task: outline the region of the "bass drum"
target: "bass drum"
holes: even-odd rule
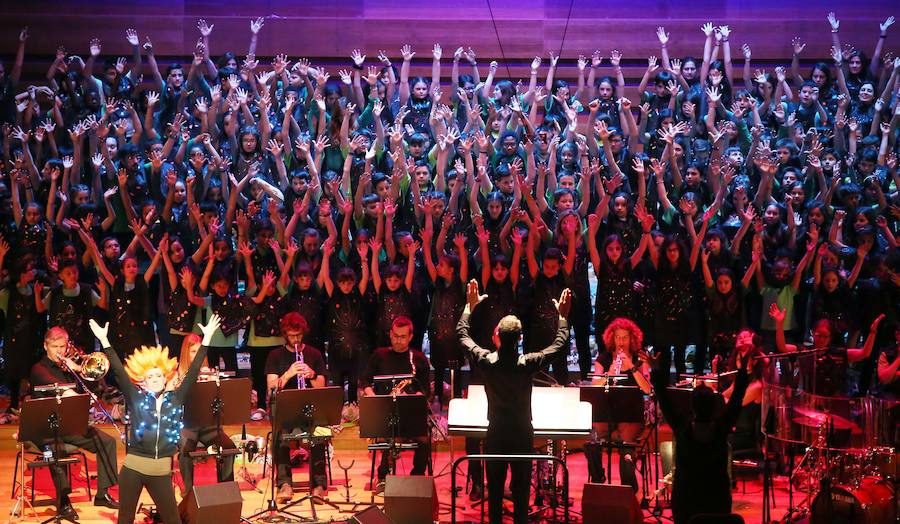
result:
[[[811,506],[810,524],[879,524],[892,522],[895,511],[893,497],[893,490],[889,483],[877,477],[865,477],[858,486],[833,485],[829,493],[822,491],[816,496]]]

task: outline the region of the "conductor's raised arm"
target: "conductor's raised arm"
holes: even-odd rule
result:
[[[492,352],[477,345],[471,337],[469,333],[469,321],[472,310],[483,300],[487,298],[487,295],[480,295],[477,281],[473,279],[468,282],[466,292],[467,302],[456,329],[460,342],[468,355],[472,357],[476,363],[486,359]]]

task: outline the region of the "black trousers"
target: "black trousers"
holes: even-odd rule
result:
[[[237,350],[233,347],[209,347],[207,354],[208,363],[211,368],[216,368],[219,364],[220,356],[225,366],[220,370],[225,371],[237,372]],[[263,360],[263,367],[265,363]]]
[[[145,475],[129,468],[123,466],[120,473],[119,496],[120,507],[117,520],[117,524],[133,524],[140,495],[143,489],[146,488],[156,506],[163,524],[181,524],[181,519],[177,508],[171,474],[158,476]]]
[[[327,477],[326,460],[327,442],[320,441],[310,447],[310,462],[309,471],[311,488],[319,487],[327,488]],[[280,438],[275,440],[274,455],[274,461],[276,469],[276,485],[281,486],[284,484],[292,484],[292,477],[290,461],[290,448],[289,443],[280,443]]]
[[[418,447],[414,450],[413,467],[409,474],[414,475],[425,475],[431,448],[430,436],[426,436],[413,439],[405,440],[408,442],[414,442],[418,443]],[[378,477],[379,481],[384,479],[390,471],[390,450],[384,450],[381,455],[381,460],[377,470]]]
[[[467,474],[472,486],[480,486],[484,480],[484,476],[483,465],[481,461],[476,461],[468,460]],[[473,437],[466,437],[465,442],[466,455],[471,455],[480,454],[482,451],[481,447],[482,441],[481,439]]]
[[[116,460],[116,439],[90,426],[84,436],[68,436],[61,439],[65,444],[72,445],[96,455],[97,469],[97,486],[98,494],[102,494],[110,487],[118,484],[118,477]],[[50,466],[51,477],[55,488],[63,495],[68,495],[71,491],[66,465],[57,465],[56,467]],[[47,443],[52,449],[53,445],[52,441]]]
[[[251,347],[247,345],[246,349],[250,354],[251,374],[253,387],[257,394],[257,407],[265,409],[267,398],[267,389],[265,369],[266,361],[270,352],[278,346]]]
[[[218,445],[225,449],[236,449],[235,445],[227,435],[216,426],[201,428],[184,428],[181,435],[180,452],[178,460],[179,468],[184,485],[184,492],[188,493],[192,490],[194,475],[194,461],[190,458],[190,453],[196,451],[198,444],[202,444],[205,448],[212,445]],[[234,481],[233,467],[235,455],[223,455],[220,461],[216,459],[217,475],[217,483]]]
[[[358,353],[354,353],[350,355],[343,355],[334,351],[335,354],[330,354],[328,369],[331,375],[331,383],[343,389],[345,381],[347,385],[346,402],[358,402],[358,379],[360,372],[360,361]]]
[[[528,501],[532,464],[527,461],[487,461],[486,466],[488,493],[489,522],[498,523],[502,522],[502,507],[507,468],[511,471],[510,487],[514,505],[514,524],[525,524],[528,519]],[[533,431],[531,427],[514,429],[514,426],[506,424],[496,424],[489,426],[485,443],[485,453],[490,454],[530,454],[533,449]]]
[[[576,317],[573,323],[574,336],[578,359],[581,380],[587,380],[589,374],[593,372],[593,359],[591,353],[589,341],[590,331],[591,316],[588,312],[589,315]]]

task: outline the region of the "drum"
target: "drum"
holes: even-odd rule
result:
[[[864,477],[858,487],[839,485],[831,486],[830,492],[820,491],[811,505],[810,518],[810,524],[878,524],[890,522],[894,512],[893,501],[893,490],[889,483],[877,477]]]
[[[858,486],[863,479],[867,471],[867,454],[853,450],[834,455],[827,463],[828,474],[834,485],[854,486]]]
[[[867,474],[880,477],[891,480],[896,480],[900,471],[900,467],[897,466],[900,461],[900,454],[894,448],[882,447],[868,449],[866,456],[866,470]]]

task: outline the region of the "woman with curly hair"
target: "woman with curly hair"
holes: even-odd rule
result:
[[[619,317],[611,321],[603,333],[602,339],[606,350],[600,352],[595,363],[595,374],[608,376],[594,378],[594,384],[599,385],[635,386],[640,388],[644,394],[650,394],[649,369],[639,358],[643,345],[643,334],[639,327],[631,320]],[[642,423],[629,422],[612,424],[602,423],[594,423],[595,434],[604,436],[608,440],[620,442],[634,442],[640,438],[645,429]],[[632,455],[623,449],[619,455],[619,464],[620,478],[623,485],[629,485],[637,492],[638,486]],[[606,476],[602,463],[601,447],[588,447],[587,458],[591,482],[606,483]],[[625,378],[613,378],[609,375],[625,375]]]

